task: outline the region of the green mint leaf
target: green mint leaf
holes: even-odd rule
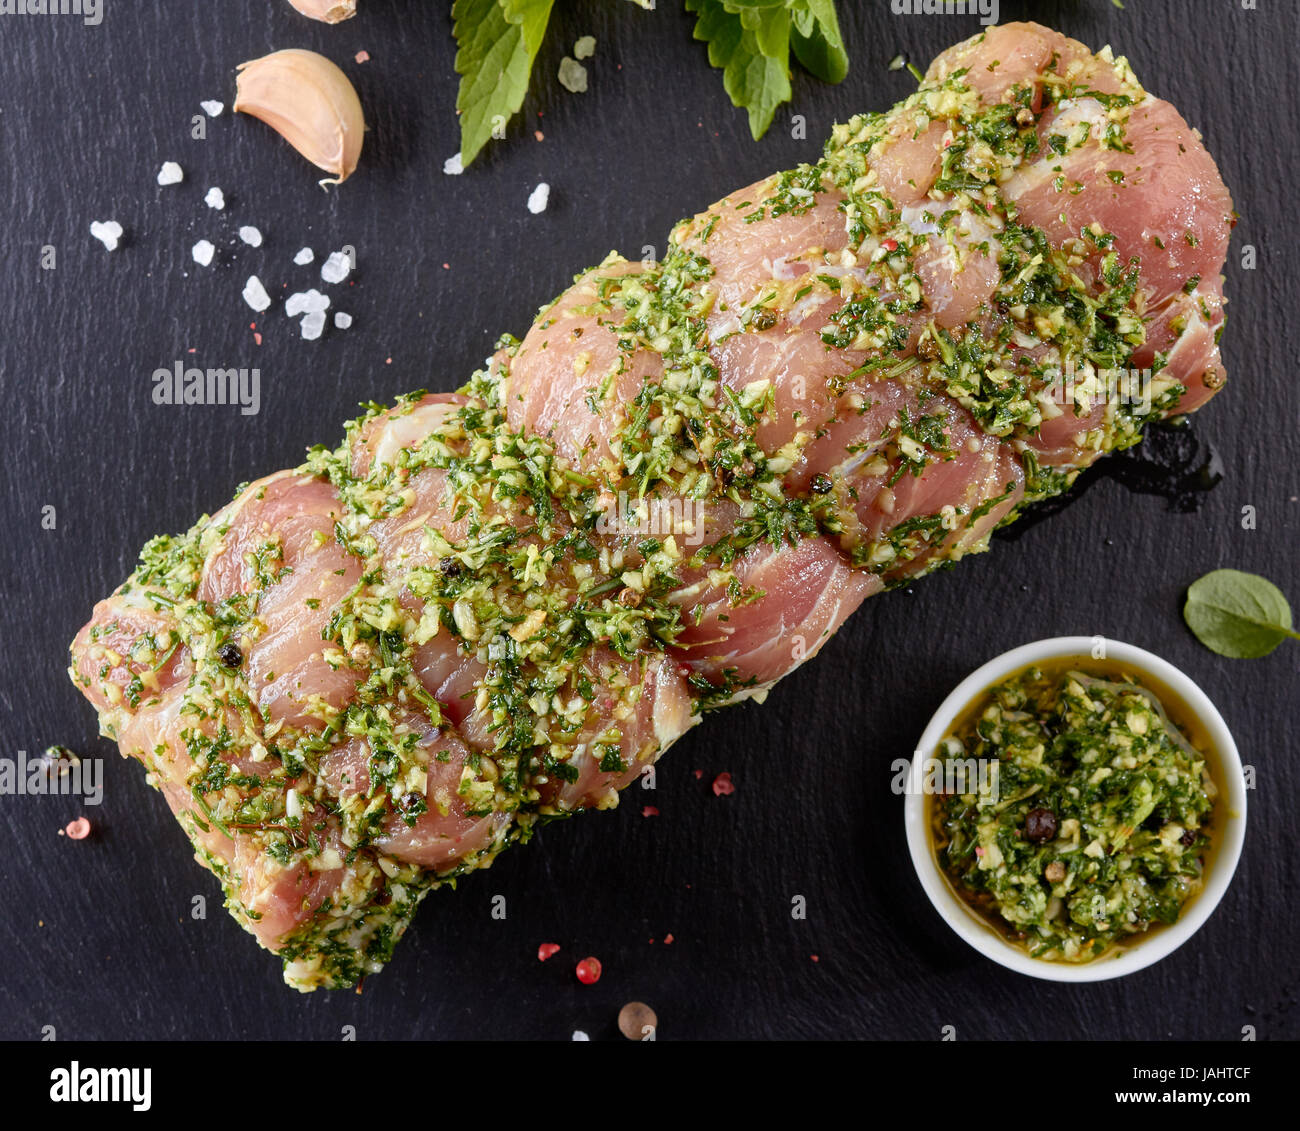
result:
[[[1292,612],[1286,597],[1273,583],[1258,575],[1230,569],[1219,569],[1206,574],[1190,586],[1184,608],[1184,619],[1201,643],[1216,653],[1233,658],[1255,658],[1269,654],[1286,638],[1300,639],[1300,635],[1292,630]]]
[[[778,105],[790,99],[789,63],[790,16],[782,0],[686,0],[686,9],[697,14],[694,38],[707,43],[710,64],[723,70],[724,87],[734,105],[747,110],[751,134],[755,140],[761,138],[770,125]]]
[[[462,76],[456,105],[461,115],[461,162],[467,167],[486,143],[522,106],[531,72],[555,0],[454,0],[452,10],[454,34],[458,47],[454,69]]]
[[[791,41],[795,56],[804,67],[818,78],[829,83],[839,83],[847,76],[849,61],[839,26],[834,0],[790,0],[789,9],[792,21]]]

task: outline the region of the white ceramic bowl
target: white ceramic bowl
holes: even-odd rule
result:
[[[1138,674],[1147,673],[1174,692],[1195,715],[1211,744],[1208,760],[1211,775],[1220,791],[1214,816],[1215,845],[1207,863],[1203,889],[1187,906],[1177,922],[1154,931],[1087,963],[1070,963],[1031,958],[1023,949],[1004,939],[952,889],[933,852],[927,818],[927,798],[922,792],[909,792],[905,798],[905,827],[912,861],[926,895],[947,924],[970,945],[992,961],[1025,975],[1053,981],[1086,982],[1111,979],[1140,970],[1162,959],[1189,939],[1210,916],[1230,884],[1243,847],[1247,804],[1245,785],[1239,753],[1224,720],[1206,694],[1183,672],[1151,653],[1126,643],[1105,639],[1106,660],[1117,662]],[[951,731],[957,716],[988,688],[1030,664],[1076,656],[1087,660],[1100,637],[1075,636],[1045,639],[1018,647],[989,661],[964,679],[945,699],[926,727],[913,758],[911,781],[921,781],[922,762],[934,754],[941,740]]]

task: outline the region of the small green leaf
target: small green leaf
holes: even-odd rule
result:
[[[834,0],[790,0],[790,10],[793,27],[791,41],[795,56],[804,67],[817,77],[829,83],[839,83],[846,77],[849,67],[849,60],[840,30]]]
[[[534,62],[555,0],[453,0],[453,31],[458,47],[454,69],[462,76],[456,105],[461,114],[461,164],[467,167],[486,143],[522,106]]]
[[[686,0],[686,9],[698,14],[693,38],[706,42],[710,64],[723,70],[724,86],[734,105],[747,109],[751,134],[757,141],[770,126],[776,107],[790,98],[789,61],[790,16],[781,0]]]
[[[1213,652],[1233,658],[1255,658],[1269,654],[1286,638],[1300,639],[1300,635],[1292,630],[1292,612],[1286,597],[1273,583],[1258,575],[1230,569],[1219,569],[1206,574],[1189,587],[1184,612],[1185,621],[1200,641]]]

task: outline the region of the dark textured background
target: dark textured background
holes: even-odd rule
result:
[[[0,797],[0,1036],[32,1039],[51,1024],[61,1038],[336,1038],[347,1023],[365,1037],[610,1037],[622,1002],[641,998],[658,1009],[661,1038],[796,1037],[933,1038],[953,1024],[960,1038],[1235,1038],[1248,1023],[1264,1038],[1298,1035],[1296,645],[1257,661],[1223,661],[1196,644],[1178,614],[1187,583],[1224,564],[1268,573],[1296,598],[1297,339],[1293,290],[1297,5],[1269,0],[1246,12],[1237,0],[1002,3],[1003,21],[1033,15],[1089,43],[1127,53],[1141,79],[1203,132],[1242,213],[1228,267],[1227,389],[1194,425],[1221,456],[1227,478],[1192,515],[1103,479],[1057,516],[924,584],[870,601],[814,662],[783,682],[762,709],[748,704],[705,722],[661,763],[657,793],[543,832],[534,844],[429,900],[389,968],[363,992],[299,996],[281,986],[279,967],[219,909],[216,883],[192,863],[182,835],[135,765],[120,762],[64,674],[67,642],[152,533],[179,530],[228,499],[237,483],[295,463],[308,444],[334,441],[359,400],[459,385],[504,329],[523,332],[537,307],[612,247],[637,258],[681,217],[769,171],[815,157],[834,118],[891,104],[913,85],[885,65],[899,51],[918,63],[978,29],[973,18],[892,16],[887,3],[840,3],[854,69],[838,89],[796,74],[794,102],[756,145],[674,0],[652,14],[615,2],[559,3],[522,120],[463,177],[444,176],[441,163],[458,148],[449,4],[411,0],[362,0],[360,17],[333,29],[307,22],[278,0],[109,0],[99,28],[68,18],[0,17],[0,378],[3,382],[3,649],[0,653],[0,754],[62,742],[105,761],[106,797],[86,842],[55,835],[81,809],[74,798]],[[909,754],[928,716],[961,675],[1009,646],[1060,633],[1106,634],[1152,649],[1187,670],[1214,697],[1259,777],[1242,866],[1224,903],[1191,944],[1157,966],[1113,983],[1070,988],[1021,978],[983,960],[950,933],[924,899],[905,852],[900,800],[888,791],[890,761]],[[325,195],[309,167],[262,124],[227,113],[191,140],[199,99],[231,100],[237,62],[290,45],[322,49],[355,78],[371,128],[356,179]],[[328,288],[356,324],[309,344],[277,309],[257,318],[265,343],[255,347],[239,289],[253,270],[275,295],[317,284],[323,253],[349,243],[359,251],[355,286]],[[177,361],[262,369],[262,412],[250,419],[229,408],[153,406],[150,374]],[[554,79],[560,56],[585,32],[599,38],[586,95],[570,95]],[[87,234],[92,218],[121,221],[127,243],[111,255]],[[590,952],[606,964],[597,987],[577,985],[572,962]],[[220,245],[219,265],[196,269],[188,249],[202,235]],[[153,178],[167,158],[186,168],[184,185],[159,190]],[[532,217],[524,202],[539,179],[553,186],[549,211]],[[261,250],[230,244],[241,222],[262,228]],[[722,769],[735,775],[735,796],[715,799],[707,784]],[[227,192],[222,215],[201,203],[210,183]],[[790,139],[789,114],[807,116],[808,141]],[[193,895],[209,897],[207,921],[188,918]],[[290,264],[302,244],[317,249],[316,267]],[[492,895],[508,897],[508,920],[490,918]],[[538,964],[540,941],[563,944],[558,958]],[[793,895],[807,896],[808,920],[790,919]],[[1239,269],[1245,244],[1258,248],[1258,270]],[[57,269],[41,270],[40,247],[57,247]],[[43,505],[57,507],[57,530],[40,529]],[[1245,504],[1257,508],[1258,530],[1240,528]]]

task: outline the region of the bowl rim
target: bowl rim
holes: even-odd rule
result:
[[[1012,942],[1004,939],[952,890],[931,849],[924,791],[910,789],[905,793],[904,821],[909,853],[918,878],[931,904],[951,929],[983,956],[1022,975],[1058,982],[1096,982],[1121,977],[1157,963],[1187,941],[1212,914],[1229,887],[1243,849],[1247,811],[1247,794],[1239,752],[1224,719],[1206,693],[1181,669],[1145,649],[1107,636],[1061,636],[1032,641],[995,656],[962,679],[940,704],[923,731],[909,765],[910,781],[921,781],[922,761],[933,753],[958,714],[984,689],[1031,663],[1071,656],[1090,657],[1099,642],[1105,645],[1105,659],[1147,672],[1179,695],[1204,727],[1224,781],[1215,780],[1221,791],[1219,802],[1224,807],[1219,842],[1205,874],[1203,888],[1176,922],[1112,954],[1087,963],[1071,964],[1032,958]]]

